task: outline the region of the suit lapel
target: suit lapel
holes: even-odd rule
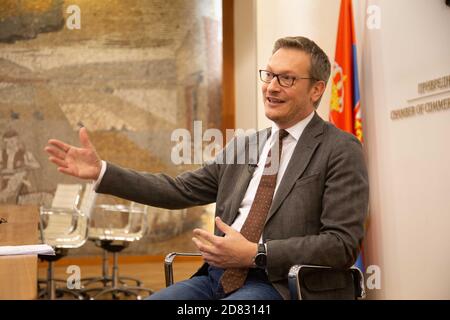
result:
[[[296,182],[304,172],[321,140],[320,136],[323,132],[324,122],[316,113],[304,130],[296,146],[285,172],[275,195],[265,223],[273,216]]]

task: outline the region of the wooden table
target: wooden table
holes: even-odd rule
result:
[[[7,256],[0,256],[0,299],[7,299],[11,300],[20,299],[36,299],[37,295],[37,255],[9,255]],[[39,243],[38,234],[39,208],[34,206],[0,205],[0,217],[4,221],[0,225],[0,246],[37,244]]]

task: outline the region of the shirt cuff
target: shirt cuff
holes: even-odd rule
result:
[[[97,179],[94,183],[94,190],[97,191],[98,187],[100,184],[102,180],[106,170],[107,165],[106,162],[107,161],[101,160],[101,170],[98,178]]]

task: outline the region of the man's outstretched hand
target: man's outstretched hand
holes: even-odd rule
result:
[[[79,178],[97,180],[101,170],[101,160],[89,139],[86,128],[82,127],[79,131],[79,137],[82,147],[80,148],[67,144],[59,140],[54,139],[50,139],[44,150],[50,155],[49,160],[58,166],[58,171]]]

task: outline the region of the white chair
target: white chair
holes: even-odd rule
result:
[[[102,282],[103,286],[97,287],[86,288],[80,291],[86,296],[92,299],[97,299],[103,296],[110,295],[116,299],[120,293],[129,296],[134,296],[138,299],[142,299],[140,293],[145,293],[150,294],[154,292],[150,289],[141,287],[142,284],[140,280],[129,277],[119,276],[118,258],[118,254],[131,243],[139,240],[145,235],[147,228],[147,206],[132,202],[129,206],[121,205],[111,205],[107,204],[97,205],[95,209],[95,214],[111,216],[110,222],[113,215],[124,215],[127,217],[125,225],[97,225],[89,227],[89,239],[95,241],[96,245],[100,247],[104,250],[103,265],[103,273],[101,277],[95,278],[89,278],[82,280],[86,287],[96,282]],[[112,274],[110,277],[107,272],[108,262],[107,255],[109,252],[113,254],[113,267]],[[125,281],[132,281],[136,283],[136,286],[127,285]]]
[[[60,296],[65,294],[69,294],[76,298],[82,299],[82,296],[77,292],[64,287],[56,288],[56,282],[65,282],[63,279],[54,279],[54,262],[67,254],[67,249],[77,248],[81,247],[86,241],[88,236],[88,229],[90,216],[95,204],[96,194],[93,188],[93,184],[86,184],[83,192],[82,184],[58,184],[52,203],[50,208],[40,207],[40,229],[42,242],[52,246],[55,250],[56,256],[39,256],[43,260],[48,261],[48,265],[47,284],[46,288],[39,291],[39,298],[55,299],[57,294]]]

